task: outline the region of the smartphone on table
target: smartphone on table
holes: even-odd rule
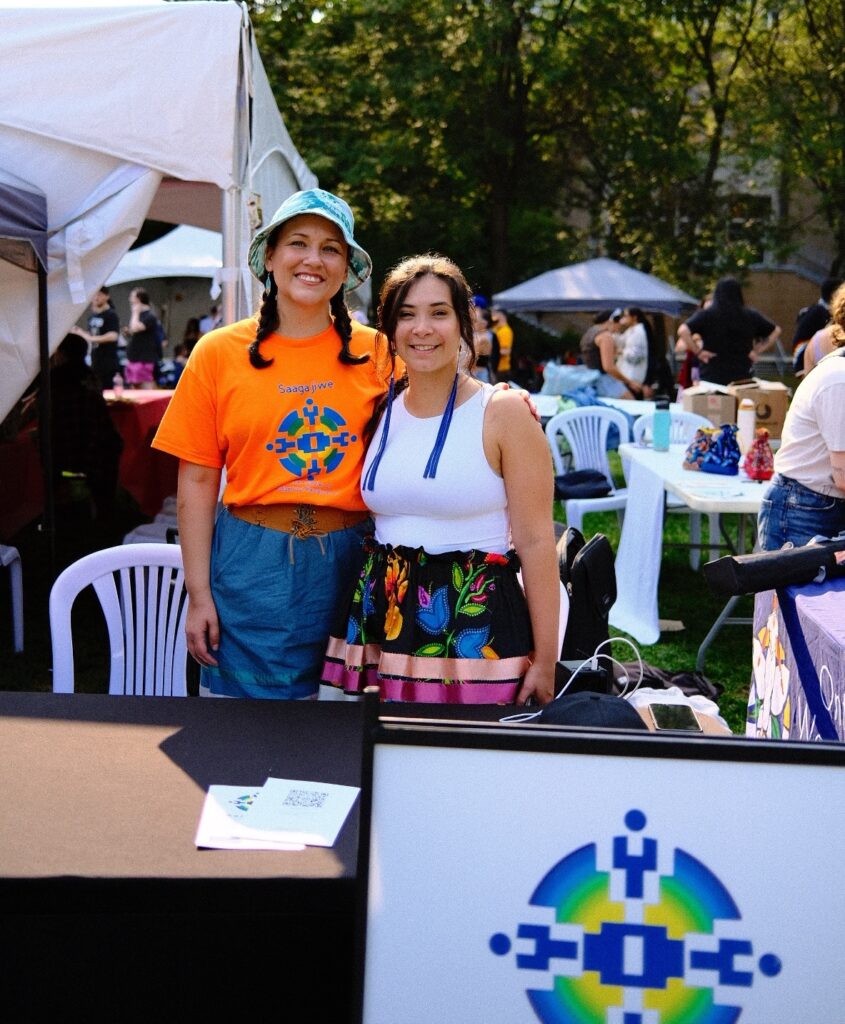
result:
[[[692,707],[687,704],[663,703],[652,703],[647,706],[650,716],[656,730],[663,730],[701,732],[703,731]]]

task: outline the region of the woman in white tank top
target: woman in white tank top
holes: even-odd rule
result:
[[[559,583],[552,518],[553,472],[545,435],[519,394],[486,386],[470,375],[474,359],[470,288],[456,265],[441,256],[421,256],[405,260],[389,274],[380,294],[379,331],[404,364],[407,374],[391,386],[384,412],[371,441],[362,478],[362,494],[375,519],[375,531],[361,575],[328,646],[323,680],[354,694],[375,683],[385,699],[443,703],[525,703],[530,697],[543,704],[552,698],[558,639]],[[521,562],[524,592],[516,575]]]

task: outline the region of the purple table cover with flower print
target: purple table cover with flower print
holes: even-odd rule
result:
[[[757,593],[755,600],[753,647],[753,667],[745,735],[796,740],[845,740],[845,578],[826,582]]]

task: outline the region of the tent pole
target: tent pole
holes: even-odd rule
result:
[[[236,187],[223,191],[221,218],[222,236],[221,307],[223,323],[232,323],[248,315],[244,307],[240,282],[242,268],[239,265],[239,242],[242,226],[241,192]]]
[[[48,325],[47,276],[46,270],[38,259],[37,264],[40,367],[39,407],[39,440],[44,492],[44,507],[42,519],[42,530],[47,536],[49,577],[55,579],[56,565],[55,495],[54,490],[53,457],[51,440],[52,432],[52,413]]]

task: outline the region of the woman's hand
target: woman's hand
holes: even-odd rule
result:
[[[186,620],[186,634],[188,650],[191,655],[199,664],[207,666],[217,666],[216,653],[218,649],[220,632],[216,608],[210,593],[205,598],[190,597]]]
[[[516,394],[523,399],[532,415],[537,422],[541,424],[541,417],[531,395],[527,390],[520,388],[511,388],[509,383],[503,381],[494,385],[494,390],[509,390]]]
[[[550,703],[554,696],[554,665],[548,665],[535,662],[528,669],[516,697],[516,704],[523,707],[530,697],[538,704],[543,705]]]

